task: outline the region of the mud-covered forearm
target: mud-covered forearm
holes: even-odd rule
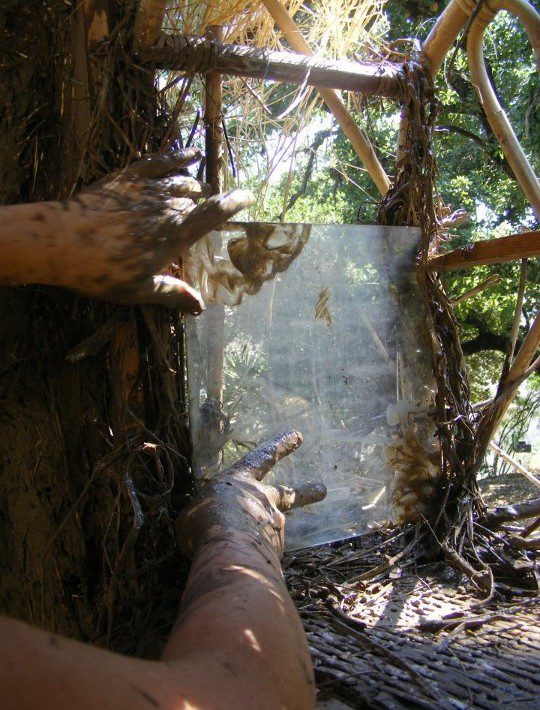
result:
[[[308,709],[314,707],[315,691],[312,664],[306,638],[299,617],[286,589],[280,565],[284,539],[284,511],[322,500],[326,494],[325,486],[315,483],[294,487],[268,485],[262,480],[278,461],[294,451],[302,442],[302,435],[294,430],[286,430],[265,442],[244,456],[232,466],[199,486],[196,498],[177,519],[178,542],[182,550],[194,560],[180,608],[180,615],[165,652],[165,659],[177,663],[189,653],[201,658],[212,659],[213,669],[230,695],[219,707]]]
[[[0,207],[0,244],[2,252],[0,283],[13,285],[39,283],[69,288],[86,296],[102,298],[120,303],[155,303],[197,314],[204,308],[200,294],[172,273],[162,273],[179,260],[194,243],[252,203],[254,195],[242,189],[204,199],[209,187],[186,175],[186,168],[201,158],[197,149],[187,149],[176,153],[152,155],[108,176],[65,201]]]
[[[64,225],[61,202],[44,202],[0,207],[0,246],[2,256],[0,260],[0,281],[7,285],[18,285],[30,283],[41,283],[50,284],[54,283],[53,276],[59,256],[63,250],[62,246]]]
[[[128,203],[122,210],[122,199],[111,200],[106,192],[97,189],[62,202],[31,203],[0,208],[0,243],[3,255],[0,276],[5,284],[14,285],[36,283],[65,287],[90,295],[119,300],[134,283],[142,282],[154,269],[153,261],[160,262],[163,258],[148,220],[144,220]],[[146,240],[137,235],[137,231],[146,227]]]
[[[277,552],[265,541],[246,532],[228,531],[228,539],[222,540],[222,531],[215,530],[197,552],[182,600],[177,624],[165,651],[164,658],[173,668],[175,660],[193,654],[201,658],[212,658],[213,672],[219,674],[221,693],[230,694],[223,707],[311,708],[314,704],[315,690],[311,660],[302,626],[284,583]]]

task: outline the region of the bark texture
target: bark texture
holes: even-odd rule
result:
[[[150,653],[175,615],[178,578],[172,519],[183,489],[188,485],[188,448],[183,390],[182,322],[174,312],[153,306],[137,308],[117,307],[49,287],[0,288],[0,607],[0,611],[68,635],[132,653]],[[132,62],[130,48],[134,3],[113,0],[4,2],[0,6],[0,204],[61,199],[107,172],[124,166],[138,154],[157,149],[166,126],[151,76]]]

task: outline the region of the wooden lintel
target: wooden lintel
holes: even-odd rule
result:
[[[540,231],[530,231],[519,234],[485,241],[480,241],[465,247],[432,257],[428,261],[428,269],[434,271],[440,271],[462,269],[482,265],[501,263],[540,256]]]
[[[305,84],[317,87],[351,91],[394,98],[405,97],[405,82],[398,66],[388,63],[374,65],[359,62],[337,61],[304,56],[290,52],[281,52],[236,45],[229,45],[196,36],[162,34],[157,43],[150,47],[141,48],[139,53],[144,62],[155,68],[183,71],[187,73],[206,73],[215,71],[228,75],[285,82],[295,84]]]

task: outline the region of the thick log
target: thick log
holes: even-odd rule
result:
[[[540,231],[532,231],[491,240],[481,241],[428,259],[428,269],[434,271],[442,271],[468,268],[480,265],[487,265],[540,256]]]
[[[495,528],[506,522],[512,522],[540,515],[540,498],[536,498],[525,502],[513,505],[498,507],[488,512],[484,519],[486,525]]]
[[[140,56],[145,62],[158,69],[166,69],[205,74],[214,71],[227,75],[246,77],[344,90],[395,98],[405,96],[405,86],[398,67],[390,64],[383,66],[357,62],[337,61],[299,55],[294,53],[273,51],[237,45],[230,45],[195,36],[162,34],[155,46],[140,48]]]

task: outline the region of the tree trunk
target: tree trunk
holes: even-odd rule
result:
[[[174,616],[179,582],[172,523],[175,501],[188,484],[189,447],[186,432],[182,338],[183,325],[177,314],[157,307],[119,308],[48,287],[0,288],[0,611],[58,632],[136,654],[152,653]],[[137,154],[158,148],[165,128],[151,75],[135,66],[129,53],[135,3],[109,0],[5,2],[0,7],[0,181],[0,202],[7,203],[58,199],[127,162]],[[108,324],[100,352],[72,362],[65,359],[70,350]]]

